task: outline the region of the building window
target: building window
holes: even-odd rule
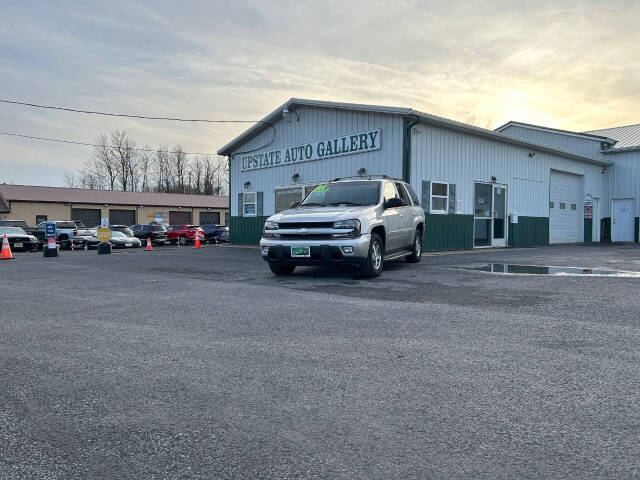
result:
[[[255,217],[257,214],[257,196],[256,192],[245,192],[243,196],[243,216],[250,217]]]
[[[297,186],[293,187],[284,187],[275,189],[275,214],[285,210],[289,209],[292,203],[297,202],[301,202],[303,198],[303,194],[304,190],[302,186]]]
[[[449,184],[442,182],[431,182],[431,206],[430,213],[447,213],[449,196]]]
[[[48,216],[46,215],[36,215],[36,225],[41,224],[39,223],[45,222],[48,220]]]
[[[275,214],[288,209],[289,209],[292,203],[296,202],[300,203],[318,184],[307,184],[305,185],[284,186],[275,188]]]
[[[559,208],[562,209],[566,209],[566,203],[562,202],[559,203]]]
[[[550,208],[553,209],[554,207],[554,202],[552,201],[550,201]]]
[[[577,210],[577,204],[571,204],[571,210]]]

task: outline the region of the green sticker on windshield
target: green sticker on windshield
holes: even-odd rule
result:
[[[316,187],[315,191],[320,192],[326,192],[328,191],[328,187],[325,185],[320,185]]]

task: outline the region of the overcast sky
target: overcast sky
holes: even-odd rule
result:
[[[377,104],[412,108],[490,129],[511,119],[572,130],[585,130],[640,122],[640,1],[441,1],[396,0],[390,1],[188,1],[35,1],[3,2],[0,35],[0,98],[76,108],[145,115],[219,119],[260,119],[290,97]],[[122,128],[141,145],[180,144],[188,151],[214,152],[250,125],[180,124],[89,116],[0,104],[0,131],[91,142],[100,134]],[[76,170],[91,154],[91,148],[18,139],[0,135],[0,181],[29,184],[62,185],[64,172]]]

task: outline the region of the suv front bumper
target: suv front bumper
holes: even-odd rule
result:
[[[260,242],[262,257],[265,261],[293,265],[313,265],[325,263],[352,263],[359,264],[367,261],[370,241],[370,234],[364,234],[357,238],[322,240],[283,240],[276,238],[262,238]],[[291,257],[291,246],[310,246],[311,257]],[[352,253],[345,253],[345,247],[351,248]]]

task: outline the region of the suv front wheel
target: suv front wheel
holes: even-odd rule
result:
[[[371,236],[368,255],[366,261],[362,265],[360,269],[361,276],[365,278],[372,278],[377,277],[381,274],[384,262],[384,249],[382,241],[379,235],[374,232]]]

